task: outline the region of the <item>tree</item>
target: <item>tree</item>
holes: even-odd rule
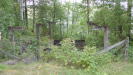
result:
[[[21,11],[20,13],[21,7],[20,8],[21,4],[21,1],[19,0],[14,0],[14,10],[13,8],[15,17],[14,19],[15,19],[14,23],[15,21],[15,26],[18,26],[22,24],[22,18],[21,20],[22,15],[21,17]]]
[[[90,20],[89,21],[90,10],[90,0],[87,0],[87,24]],[[89,26],[88,28],[88,34],[89,32]]]
[[[98,11],[95,13],[95,19],[94,17],[93,21],[100,26],[102,26],[104,29],[104,48],[107,48],[109,45],[109,31],[110,33],[109,29],[110,31],[109,27],[113,24],[110,24],[113,22],[111,22],[113,18],[112,16],[114,15],[112,14],[113,12],[107,8],[105,7],[102,8]]]
[[[10,25],[14,25],[15,19],[17,17],[14,17],[14,9],[13,11],[14,7],[13,4],[15,4],[13,0],[2,0],[0,3],[0,32],[2,32],[2,36],[5,37],[7,37],[8,27]]]
[[[35,16],[36,13],[35,8],[36,10],[35,5],[35,0],[31,0],[33,1],[33,32],[35,32],[35,25],[36,21],[35,18],[36,14]]]
[[[131,20],[132,16],[132,0],[128,0],[128,11],[127,9],[128,17],[129,17],[128,20],[129,25],[128,28],[128,36],[131,41],[131,28],[132,18]]]
[[[69,24],[70,19],[68,18],[70,18],[70,14],[71,4],[72,3],[68,2],[64,5],[66,5],[66,9],[67,11],[66,15],[68,15],[67,18],[67,22],[66,20],[67,24],[66,23],[67,27],[66,26],[67,30],[67,34],[68,34],[68,30],[69,26],[70,22]]]
[[[24,10],[25,19],[24,17],[25,20],[25,24],[28,29],[28,9],[27,4],[27,0],[24,1],[25,7],[25,12]]]
[[[118,1],[117,1],[115,6],[111,6],[111,7],[107,4],[101,7],[100,8],[95,14],[93,21],[100,26],[104,27],[104,48],[107,48],[109,45],[109,30],[111,29],[112,30],[117,28],[120,30],[117,30],[121,32],[117,34],[120,35],[121,35],[119,39],[122,39],[122,37],[125,38],[125,33],[123,33],[127,30],[124,28],[127,28],[127,16],[125,10],[121,8],[123,7],[120,6],[120,2]]]
[[[65,19],[64,8],[62,4],[57,0],[39,0],[38,9],[38,13],[37,14],[38,18],[37,22],[40,23],[44,24],[43,27],[42,31],[43,29],[43,33],[45,36],[48,32],[50,34],[48,35],[52,38],[54,38],[59,37],[62,30],[61,29],[61,23],[60,25],[61,21],[63,21]]]

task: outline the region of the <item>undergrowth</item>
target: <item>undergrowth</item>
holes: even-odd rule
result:
[[[55,60],[60,63],[64,65],[65,66],[69,66],[70,68],[83,69],[86,71],[96,72],[97,70],[97,66],[102,65],[106,63],[108,63],[112,61],[113,55],[110,53],[105,54],[101,55],[93,55],[97,52],[96,49],[97,51],[96,47],[89,47],[87,46],[83,49],[85,50],[79,50],[75,47],[74,43],[71,39],[67,38],[69,39],[66,39],[61,42],[61,46],[52,46],[52,51],[49,53],[45,52],[43,55],[44,60],[46,61]]]

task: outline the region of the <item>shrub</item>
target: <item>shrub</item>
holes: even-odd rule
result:
[[[5,39],[3,40],[1,40],[0,43],[0,50],[13,54],[14,51],[13,48],[12,44],[9,40]],[[6,57],[4,53],[3,55],[1,52],[0,56],[1,58],[5,58]]]
[[[128,54],[130,62],[131,61],[133,61],[133,47],[131,45],[128,50]]]
[[[111,52],[106,53],[101,55],[96,56],[96,60],[99,65],[103,65],[109,63],[111,63],[114,56]]]
[[[112,55],[108,53],[109,54],[105,54],[100,56],[94,56],[94,55],[96,52],[96,47],[90,47],[86,46],[83,51],[79,51],[75,46],[73,41],[70,39],[66,39],[62,41],[61,44],[63,45],[59,46],[52,46],[52,51],[50,53],[46,53],[45,51],[43,58],[44,57],[45,60],[49,60],[53,59],[65,65],[66,66],[71,66],[73,68],[77,68],[84,69],[88,71],[96,71],[97,65],[101,64],[99,65],[101,65],[107,62],[110,62],[112,57]]]
[[[95,57],[91,55],[94,53],[95,53],[96,49],[95,47],[90,48],[86,47],[85,48],[83,51],[78,51],[78,50],[75,46],[73,41],[70,39],[66,39],[61,42],[62,46],[58,47],[56,46],[52,46],[52,50],[51,52],[46,54],[45,52],[44,56],[45,60],[53,59],[57,59],[55,60],[62,62],[62,64],[71,66],[72,67],[79,68],[83,68],[88,70],[93,69],[96,67],[96,63],[94,58]]]

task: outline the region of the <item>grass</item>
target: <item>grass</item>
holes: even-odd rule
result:
[[[106,73],[108,75],[133,75],[133,63],[123,62],[119,62],[115,63],[111,63],[104,66],[99,69],[101,73],[101,71],[102,71]]]
[[[0,65],[1,72],[0,70],[0,75],[96,75],[91,73],[86,72],[83,70],[72,69],[68,68],[70,69],[57,65],[57,64],[39,63],[34,63],[29,65],[25,65],[20,63],[21,64],[14,65],[12,66]],[[98,69],[99,72],[97,72],[97,75],[132,75],[133,73],[133,65],[132,63],[122,62],[118,62],[116,63],[111,63],[103,66],[99,68]]]
[[[0,71],[4,70],[8,67],[5,65],[1,65],[0,63]]]

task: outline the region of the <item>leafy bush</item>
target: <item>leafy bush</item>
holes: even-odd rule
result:
[[[6,39],[2,40],[0,42],[0,48],[4,50],[8,50],[12,49],[12,46],[10,45],[12,45],[10,41]]]
[[[96,71],[97,65],[100,64],[100,65],[111,61],[112,55],[108,53],[109,54],[105,54],[100,56],[94,56],[94,55],[96,52],[96,47],[88,47],[86,46],[83,51],[79,51],[75,46],[73,41],[72,40],[68,38],[68,39],[63,40],[61,43],[62,45],[58,47],[56,46],[52,46],[52,51],[49,53],[45,52],[43,57],[44,57],[45,60],[53,60],[53,59],[65,65],[70,66],[73,68],[80,68],[84,69],[88,71]]]
[[[131,45],[128,50],[128,54],[130,61],[133,61],[133,47]]]
[[[105,65],[103,64],[111,63],[114,56],[111,52],[106,53],[101,55],[96,56],[97,63],[100,65]]]
[[[0,50],[1,50],[6,53],[12,55],[18,56],[22,55],[20,56],[25,56],[26,54],[22,53],[24,54],[20,54],[21,52],[20,51],[22,48],[22,43],[28,42],[28,40],[24,40],[12,42],[11,41],[7,39],[4,39],[0,41]],[[28,44],[23,44],[27,46],[26,48],[25,46],[26,50],[25,53],[27,53],[27,55],[28,57],[29,53],[33,52],[31,51],[31,47],[30,49]],[[2,53],[0,53],[0,59],[4,59],[8,58],[8,56]],[[13,45],[13,43],[14,43],[14,44]]]
[[[61,42],[61,46],[54,46],[50,47],[52,48],[52,51],[48,53],[46,51],[43,55],[43,58],[46,60],[53,60],[53,59],[60,63],[66,65],[64,66],[69,66],[73,68],[75,68],[86,69],[84,70],[95,72],[97,70],[97,66],[107,64],[105,63],[110,63],[112,61],[113,55],[111,52],[105,54],[99,55],[94,55],[96,52],[96,47],[92,47],[94,46],[90,47],[86,46],[83,51],[79,51],[75,46],[74,42],[70,39],[68,39],[70,38],[66,39]]]
[[[0,50],[11,53],[11,55],[14,51],[12,45],[12,44],[9,40],[5,39],[3,40],[1,40],[0,43]],[[5,54],[0,54],[1,59],[2,58],[5,58]]]

